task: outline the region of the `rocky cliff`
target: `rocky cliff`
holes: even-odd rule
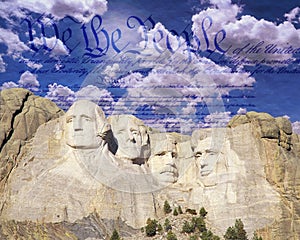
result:
[[[63,111],[60,109],[52,102],[47,99],[33,95],[29,90],[21,89],[5,90],[1,91],[0,96],[0,160],[1,158],[0,167],[0,189],[2,190],[8,176],[11,171],[15,166],[17,162],[17,158],[20,157],[22,148],[27,142],[31,140],[39,126],[44,123],[63,115]]]
[[[177,133],[159,133],[153,131],[140,120],[130,115],[105,117],[98,107],[84,102],[84,110],[76,105],[65,114],[50,101],[36,96],[24,89],[11,89],[0,92],[1,133],[0,137],[1,181],[1,238],[10,239],[17,236],[21,239],[40,239],[44,236],[58,239],[104,239],[111,234],[114,228],[118,229],[123,237],[140,238],[135,230],[145,225],[147,218],[163,218],[163,201],[168,200],[172,207],[180,205],[184,208],[198,209],[204,206],[208,212],[207,219],[213,231],[220,236],[239,218],[244,221],[249,238],[256,229],[263,239],[300,239],[300,158],[300,142],[299,135],[293,133],[291,123],[284,117],[274,118],[268,114],[251,112],[233,117],[226,128],[196,130],[190,136]],[[96,133],[92,142],[93,128]]]

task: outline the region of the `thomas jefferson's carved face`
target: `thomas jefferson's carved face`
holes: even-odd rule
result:
[[[115,137],[118,143],[118,150],[116,154],[117,155],[122,158],[126,158],[132,160],[143,159],[147,159],[150,155],[150,148],[149,139],[146,127],[137,119],[132,116],[128,115],[123,115],[119,116],[110,119],[112,125],[112,129]]]
[[[67,145],[73,148],[80,149],[92,149],[97,148],[100,146],[102,139],[98,136],[97,129],[97,122],[96,111],[97,105],[91,102],[84,100],[74,103],[67,112],[65,116],[65,137]]]

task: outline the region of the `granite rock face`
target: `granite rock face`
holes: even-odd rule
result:
[[[133,228],[137,229],[145,225],[148,218],[158,218],[163,216],[163,201],[168,200],[170,205],[199,210],[203,205],[208,212],[207,219],[215,233],[222,236],[228,227],[234,224],[235,218],[243,219],[249,238],[256,229],[264,240],[300,239],[300,137],[292,132],[291,123],[284,117],[274,118],[268,114],[251,112],[233,117],[226,128],[196,130],[190,136],[177,133],[161,133],[152,131],[140,120],[133,116],[127,115],[105,117],[101,109],[90,102],[80,102],[73,105],[65,114],[49,101],[35,96],[25,90],[19,89],[1,92],[1,153],[2,175],[5,182],[2,188],[0,217],[2,224],[0,236],[9,236],[14,231],[18,233],[21,228],[29,237],[33,229],[51,232],[52,237],[68,234],[68,239],[103,238],[110,235],[114,226],[121,230],[122,236],[134,236],[135,232]],[[99,230],[87,233],[88,224]],[[14,159],[9,166],[7,159]]]
[[[229,127],[234,134],[232,136],[244,135],[244,138],[236,138],[231,140],[233,148],[239,155],[244,154],[241,152],[242,146],[246,147],[245,153],[249,153],[249,161],[257,161],[260,165],[253,169],[255,172],[262,170],[263,176],[278,196],[276,206],[280,206],[276,211],[277,217],[275,217],[275,211],[273,221],[260,229],[259,231],[264,239],[300,239],[300,207],[299,203],[300,197],[300,174],[299,135],[293,133],[291,123],[285,117],[273,118],[267,114],[250,112],[243,116],[237,116],[233,118],[229,124]],[[246,145],[246,137],[251,137],[253,140]],[[257,158],[254,157],[252,149],[258,153]],[[265,199],[271,200],[266,195]]]
[[[30,91],[23,89],[10,89],[1,91],[0,96],[0,160],[1,158],[0,167],[0,189],[2,189],[7,176],[12,169],[16,165],[17,158],[20,154],[22,146],[33,137],[38,127],[45,122],[63,115],[63,111],[60,109],[52,102],[47,99],[33,95]]]

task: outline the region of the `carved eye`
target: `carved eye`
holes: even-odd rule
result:
[[[70,117],[66,119],[66,123],[72,123],[73,121],[73,117]]]
[[[137,130],[131,130],[131,133],[134,135],[138,135],[139,134]]]
[[[84,117],[84,119],[87,123],[88,122],[92,121],[92,119],[87,117]]]
[[[202,156],[202,152],[198,152],[195,154],[195,158],[200,158]]]

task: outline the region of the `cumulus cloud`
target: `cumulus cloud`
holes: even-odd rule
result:
[[[237,112],[238,115],[245,115],[247,113],[247,109],[245,108],[239,108]]]
[[[65,86],[55,83],[48,85],[48,91],[45,97],[51,100],[56,103],[59,107],[65,110],[69,108],[76,99],[76,96],[74,92],[69,87]]]
[[[6,70],[6,64],[3,59],[1,54],[0,57],[0,73],[3,72],[7,71]]]
[[[216,127],[226,127],[231,118],[231,112],[227,112],[229,111],[225,112],[218,112],[212,113],[206,116],[205,115],[204,122],[204,126],[207,127],[211,127],[209,128]]]
[[[7,82],[4,82],[2,86],[1,85],[0,90],[8,89],[13,88],[18,88],[19,86],[19,85],[11,81]]]
[[[259,20],[252,16],[244,15],[239,19],[237,15],[243,11],[237,4],[231,4],[231,0],[224,0],[220,1],[216,0],[211,0],[212,6],[209,8],[200,12],[192,17],[193,24],[191,28],[201,43],[205,43],[205,41],[202,26],[207,30],[208,39],[212,42],[217,32],[223,29],[226,33],[226,36],[220,45],[223,50],[229,50],[225,53],[230,56],[240,56],[241,58],[245,57],[252,62],[248,62],[245,64],[255,64],[265,60],[274,60],[270,63],[279,63],[292,57],[292,49],[289,53],[288,48],[296,49],[300,40],[300,30],[296,29],[290,22],[286,21],[277,25],[275,23],[262,19]],[[258,52],[250,49],[257,46]],[[278,52],[281,50],[286,50],[284,54]],[[211,21],[207,18],[207,17],[211,17]],[[281,62],[273,62],[277,60]],[[253,62],[253,61],[258,60],[258,62]]]
[[[297,8],[292,9],[290,12],[285,14],[284,16],[286,17],[287,21],[294,23],[300,23],[300,7],[295,7]]]
[[[89,85],[80,89],[79,91],[75,92],[75,95],[77,100],[84,99],[91,101],[97,104],[103,109],[106,114],[110,114],[112,112],[114,104],[114,100],[111,94],[108,90],[104,89],[100,89],[97,87],[93,85]]]
[[[204,124],[200,122],[201,123],[197,123],[193,122],[194,121],[190,119],[174,118],[166,118],[162,119],[143,119],[143,122],[148,126],[161,132],[168,132],[172,131],[179,132],[183,134],[190,134],[196,129],[203,128]]]
[[[93,85],[89,85],[82,88],[76,92],[72,90],[68,87],[55,83],[48,85],[48,91],[45,97],[51,100],[57,104],[61,109],[67,110],[76,100],[80,100],[85,99],[93,102],[100,106],[105,112],[107,114],[111,114],[114,106],[114,100],[111,94],[108,90],[104,89],[100,89]]]
[[[111,66],[110,65],[106,66],[103,72],[104,81],[107,82],[113,81],[111,80],[115,78],[118,77],[118,74],[120,70],[120,68],[119,64],[116,63]]]
[[[297,121],[292,123],[293,131],[294,133],[299,134],[300,134],[300,121]]]
[[[22,11],[18,11],[23,8],[39,13],[43,13],[50,14],[58,19],[64,18],[66,16],[70,16],[74,17],[80,21],[88,22],[94,14],[98,14],[102,15],[103,13],[107,11],[107,0],[72,0],[74,1],[66,0],[41,1],[37,0],[26,1],[20,0],[13,0],[11,1],[6,1],[0,5],[3,5],[1,9],[3,13],[7,13],[6,15],[7,17],[8,12],[16,14],[23,15]]]
[[[51,58],[52,57],[60,56],[64,55],[68,55],[69,53],[69,52],[67,48],[60,39],[58,39],[55,37],[48,38],[44,37],[42,38],[34,38],[33,43],[34,43],[36,47],[46,45],[49,49]]]
[[[35,74],[30,73],[29,71],[25,71],[20,77],[18,83],[20,87],[26,88],[32,91],[38,91],[40,85],[38,80],[37,79],[37,75]]]
[[[6,54],[10,55],[14,57],[20,57],[20,56],[23,51],[27,51],[30,50],[29,47],[24,44],[19,38],[19,36],[12,31],[8,29],[6,29],[0,28],[0,43],[2,43],[6,45],[7,46],[7,50]]]
[[[157,123],[161,124],[163,128],[167,126],[178,128],[173,124],[164,124],[164,119],[173,119],[187,121],[193,122],[195,126],[200,127],[197,105],[201,103],[207,106],[209,112],[225,112],[222,96],[237,88],[242,90],[252,85],[255,81],[247,72],[241,72],[233,73],[229,67],[218,65],[209,59],[204,57],[200,57],[186,51],[187,47],[183,38],[175,36],[168,31],[161,23],[157,23],[154,28],[147,33],[149,39],[159,36],[164,40],[157,42],[152,41],[147,42],[147,47],[137,59],[132,61],[138,64],[131,69],[152,69],[145,74],[142,74],[138,72],[134,72],[118,80],[117,86],[127,90],[127,94],[116,102],[114,114],[120,114],[124,113],[133,114],[144,114],[147,121],[151,121],[149,116],[156,118]],[[141,42],[140,46],[145,46],[145,42]],[[168,47],[172,47],[173,51],[168,51]],[[207,122],[206,126],[213,125]]]

